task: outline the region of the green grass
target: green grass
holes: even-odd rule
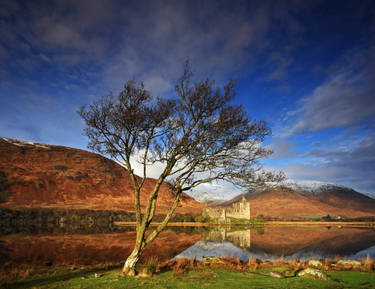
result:
[[[375,273],[343,271],[328,271],[329,281],[316,280],[306,277],[294,277],[282,279],[276,279],[269,276],[271,269],[251,270],[244,272],[233,271],[222,268],[204,268],[202,269],[194,269],[182,274],[177,274],[172,271],[160,273],[151,278],[119,277],[120,271],[119,269],[105,271],[95,270],[56,270],[13,281],[7,284],[3,284],[0,288],[113,288],[177,288],[181,289],[186,288],[212,288],[216,289],[225,288],[234,288],[238,289],[243,288],[375,288]],[[93,273],[98,273],[102,276],[96,279]],[[283,271],[283,268],[271,268],[274,270]]]
[[[318,220],[323,218],[323,216],[317,215],[310,215],[306,218],[309,220]]]

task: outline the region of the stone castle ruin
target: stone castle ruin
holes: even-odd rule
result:
[[[245,197],[242,197],[241,201],[232,204],[232,207],[228,208],[211,208],[205,207],[203,210],[202,215],[205,219],[206,218],[214,219],[221,223],[229,223],[230,221],[231,220],[227,218],[245,219],[250,220],[250,205],[249,201],[247,201]]]

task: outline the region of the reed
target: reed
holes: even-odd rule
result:
[[[374,265],[374,261],[370,256],[368,253],[364,263],[365,267],[369,270],[372,270]]]
[[[248,267],[252,267],[256,265],[257,264],[256,261],[253,256],[250,256],[249,261],[248,259],[247,265]]]
[[[156,256],[152,256],[147,259],[146,260],[143,264],[143,272],[144,270],[147,274],[151,274],[151,275],[157,271],[159,262],[158,258]]]

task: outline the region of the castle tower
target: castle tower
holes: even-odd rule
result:
[[[243,209],[243,211],[247,219],[248,217],[249,221],[251,217],[250,206],[250,202],[244,197],[246,196],[243,196],[241,202],[241,206]]]

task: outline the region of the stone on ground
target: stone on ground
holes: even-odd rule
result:
[[[361,265],[361,262],[360,262],[356,260],[340,260],[336,263],[342,265],[353,265],[351,266],[357,265]]]
[[[297,276],[299,277],[306,276],[310,276],[319,279],[324,280],[328,280],[328,278],[326,274],[320,270],[319,269],[311,268],[307,268],[303,270],[298,272]]]
[[[309,260],[308,263],[309,266],[318,267],[322,266],[322,264],[319,260],[311,259],[313,260]]]

